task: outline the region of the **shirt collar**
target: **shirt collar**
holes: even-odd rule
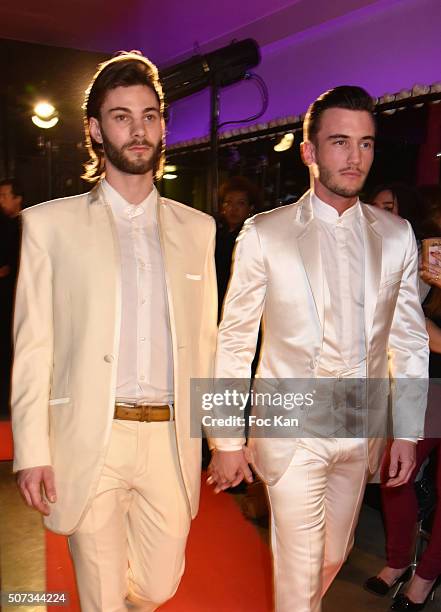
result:
[[[355,204],[348,209],[341,215],[339,215],[336,209],[323,201],[313,192],[311,194],[311,201],[314,217],[329,224],[334,225],[338,223],[342,225],[348,225],[352,224],[355,218],[361,214],[361,208],[360,201],[358,198]]]
[[[130,203],[104,179],[103,179],[101,184],[107,201],[115,215],[124,218],[132,218],[140,215],[149,210],[153,209],[153,213],[155,214],[155,204],[157,197],[157,191],[154,185],[150,193],[140,204],[136,205]]]

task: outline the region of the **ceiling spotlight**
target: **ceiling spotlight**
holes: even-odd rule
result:
[[[168,180],[172,180],[177,178],[178,176],[177,174],[171,173],[166,173],[163,175],[163,179]]]
[[[39,117],[42,119],[48,119],[54,115],[55,113],[55,107],[51,104],[47,102],[41,102],[37,104],[36,104],[34,108],[34,113]]]
[[[175,173],[177,170],[177,166],[175,165],[167,165],[169,164],[165,165],[164,170],[165,173]]]
[[[287,133],[286,133],[274,147],[274,151],[278,152],[282,152],[287,150],[291,148],[293,144],[294,140],[294,134],[291,132]]]
[[[437,158],[441,158],[441,151],[437,153],[436,156]]]
[[[48,129],[53,127],[57,124],[59,120],[58,116],[56,116],[48,120],[44,120],[37,116],[38,115],[33,115],[31,119],[34,124],[38,127],[44,129]]]
[[[59,120],[58,111],[53,105],[46,101],[43,101],[36,104],[33,109],[34,113],[31,119],[34,124],[38,127],[44,129],[49,129],[53,127],[57,124]]]

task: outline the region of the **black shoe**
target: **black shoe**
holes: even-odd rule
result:
[[[435,592],[437,588],[441,583],[441,576],[439,576],[433,585],[429,593],[424,602],[420,603],[416,603],[409,599],[405,594],[401,593],[399,594],[390,608],[390,610],[399,611],[407,611],[414,612],[418,611],[423,610],[429,601],[433,601],[435,596]]]
[[[405,570],[405,572],[400,576],[390,585],[382,579],[377,576],[371,577],[364,583],[364,588],[368,591],[382,597],[387,595],[391,589],[405,583],[411,579],[412,575],[412,568],[410,567]]]

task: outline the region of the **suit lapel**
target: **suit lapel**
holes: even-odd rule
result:
[[[88,211],[89,219],[94,229],[94,249],[96,260],[96,270],[95,274],[99,274],[101,279],[108,278],[107,292],[109,299],[113,292],[115,308],[114,313],[114,333],[113,352],[116,356],[119,352],[122,309],[122,294],[121,261],[119,238],[111,207],[107,201],[100,180],[95,187],[88,193]],[[117,367],[113,372],[112,388],[116,390],[116,383]],[[112,261],[113,268],[109,267]]]
[[[313,218],[311,199],[308,191],[299,201],[299,208],[297,212],[297,221],[301,223],[301,228],[300,232],[297,236],[297,242],[299,250],[314,300],[318,317],[323,330],[324,322],[324,278],[321,258],[321,254],[318,228]]]
[[[174,310],[174,304],[173,295],[179,295],[179,291],[175,286],[175,281],[173,277],[173,268],[170,264],[173,260],[173,256],[171,252],[171,248],[170,237],[171,233],[170,228],[170,221],[168,215],[167,204],[163,201],[158,191],[157,196],[156,207],[159,238],[163,262],[169,315],[170,327],[172,342],[174,367],[175,373],[177,370],[177,350],[179,346],[183,344],[182,338],[178,343],[177,332],[176,318]]]
[[[365,332],[367,344],[369,339],[376,307],[381,277],[382,259],[382,239],[375,229],[375,224],[376,218],[369,209],[367,205],[362,205],[362,224],[365,259],[365,301],[364,305],[365,319]]]

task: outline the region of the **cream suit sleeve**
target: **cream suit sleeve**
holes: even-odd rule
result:
[[[12,396],[11,400],[14,443],[14,471],[32,467],[51,464],[48,425],[49,420],[48,407],[53,356],[52,274],[50,260],[47,251],[42,244],[36,228],[33,224],[34,216],[26,213],[23,216],[23,228],[21,254],[16,296],[14,320],[14,359],[12,379]],[[37,214],[35,220],[39,220]]]
[[[203,311],[204,315],[201,324],[201,329],[199,341],[199,345],[201,349],[201,353],[207,361],[202,371],[206,370],[206,377],[212,379],[214,375],[214,364],[217,334],[217,310],[218,306],[217,293],[217,284],[214,255],[215,251],[216,226],[213,218],[206,260],[204,268],[204,282]],[[206,429],[207,442],[211,451],[215,446],[213,441],[210,437],[210,432]]]
[[[203,311],[204,315],[201,322],[200,343],[201,353],[206,359],[208,355],[207,372],[207,377],[212,377],[214,372],[214,361],[216,344],[217,322],[217,310],[218,306],[217,297],[217,285],[214,254],[215,250],[215,246],[216,226],[213,218],[210,230],[211,234],[209,241],[204,269],[204,282]]]
[[[255,353],[260,323],[264,305],[267,280],[261,246],[254,217],[246,222],[236,241],[233,264],[232,273],[223,309],[223,316],[219,329],[215,365],[215,379],[244,379],[248,381],[251,377],[251,366]],[[241,447],[246,441],[241,430],[236,428],[233,438],[215,439],[215,446],[221,450],[233,450]]]
[[[390,358],[390,373],[393,381],[392,388],[392,407],[394,434],[395,438],[418,438],[423,436],[427,393],[429,348],[424,315],[421,307],[418,286],[418,251],[414,235],[409,223],[407,223],[408,235],[404,268],[390,332],[388,345]]]

